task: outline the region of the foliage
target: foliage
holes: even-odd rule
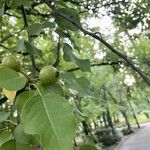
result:
[[[126,64],[130,65],[132,69],[138,72],[142,72],[141,77],[145,78],[148,84],[150,80],[145,77],[149,75],[149,22],[149,0],[141,1],[130,0],[125,1],[109,0],[91,0],[87,1],[83,0],[40,0],[36,1],[24,0],[1,0],[0,3],[0,102],[0,149],[5,150],[9,149],[16,150],[32,150],[34,146],[38,146],[44,150],[72,150],[75,148],[80,150],[99,149],[93,144],[86,143],[81,146],[81,143],[75,143],[75,136],[80,139],[81,135],[89,136],[94,139],[95,133],[99,141],[106,145],[111,145],[119,140],[118,136],[114,137],[111,130],[105,126],[111,126],[108,117],[113,121],[113,117],[120,116],[124,110],[133,119],[133,111],[135,116],[140,112],[149,114],[149,105],[150,98],[149,93],[149,89],[140,79]],[[109,17],[113,26],[103,29],[98,25],[93,28],[89,26],[95,23],[90,20],[102,19]],[[15,60],[21,62],[20,70],[15,68],[3,64],[2,60],[12,55],[16,55]],[[45,86],[43,85],[39,75],[41,69],[46,66],[52,66],[56,72],[52,75],[51,71],[47,73],[48,78],[44,79]],[[127,75],[136,80],[130,85],[126,85],[125,80]],[[131,132],[126,128],[122,131],[125,133]],[[86,126],[82,125],[83,121],[86,121]],[[137,33],[132,32],[138,29]],[[101,129],[96,131],[97,127]],[[100,144],[95,141],[96,145]],[[52,82],[49,77],[52,77]],[[13,65],[13,63],[8,64]]]
[[[116,138],[112,133],[111,129],[105,128],[102,129],[100,129],[97,131],[96,132],[97,137],[99,141],[100,142],[105,146],[113,145],[114,144],[120,140],[120,138],[118,134]]]
[[[128,135],[132,133],[133,133],[133,131],[128,129],[129,128],[126,128],[122,129],[123,136],[124,135]]]

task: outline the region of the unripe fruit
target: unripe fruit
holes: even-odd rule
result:
[[[57,72],[56,68],[55,68],[52,66],[46,66],[42,68],[39,74],[39,78],[42,84],[45,85],[51,85],[55,83],[56,83],[57,79]]]
[[[19,59],[14,55],[11,55],[4,57],[2,61],[2,65],[11,69],[15,70],[16,71],[20,71],[20,67],[21,65]]]

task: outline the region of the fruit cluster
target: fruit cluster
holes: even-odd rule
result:
[[[57,81],[57,73],[58,73],[56,68],[50,65],[48,66],[44,66],[41,70],[39,74],[39,79],[41,83],[45,86],[48,86],[56,83]],[[2,65],[18,72],[19,72],[21,68],[21,64],[19,60],[16,55],[8,55],[10,56],[5,56],[7,57],[3,58],[2,63]]]

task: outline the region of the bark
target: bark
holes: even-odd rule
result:
[[[83,130],[86,136],[87,135],[91,135],[91,132],[86,122],[87,121],[82,121]]]
[[[103,94],[104,92],[103,98],[105,102],[106,106],[106,116],[108,124],[112,131],[112,133],[115,137],[116,136],[116,132],[114,127],[110,113],[109,107],[108,107],[107,103],[107,99],[106,90],[107,90],[105,86],[103,88]]]
[[[138,128],[140,128],[140,124],[139,123],[136,115],[133,107],[130,100],[131,96],[130,89],[131,88],[127,87],[127,98],[130,108],[132,112],[133,118],[134,118]]]
[[[107,113],[103,112],[103,118],[104,126],[107,127],[108,125],[107,126],[106,114]]]
[[[125,119],[125,121],[129,130],[131,130],[131,128],[130,124],[128,120],[128,117],[125,111],[125,110],[120,109],[121,113]],[[116,99],[112,94],[112,93],[108,91],[109,96],[110,95],[116,105],[118,103]],[[124,105],[124,101],[123,103],[121,96],[121,91],[120,90],[118,91],[120,94],[120,101],[119,102],[120,106],[123,106]]]
[[[86,136],[91,136],[93,139],[94,143],[97,143],[94,136],[93,136],[92,132],[89,127],[87,123],[85,122],[87,121],[82,121],[83,129],[84,132]]]
[[[138,128],[140,128],[140,124],[139,123],[136,115],[134,110],[130,101],[128,101],[130,106],[130,108],[132,112],[133,118],[134,118]]]
[[[121,112],[123,116],[125,119],[128,129],[129,130],[131,131],[131,127],[129,122],[128,119],[126,112],[122,110]]]
[[[110,112],[108,108],[106,109],[107,115],[107,121],[109,126],[111,127],[113,135],[116,136],[115,128],[114,127],[111,116],[110,117]]]

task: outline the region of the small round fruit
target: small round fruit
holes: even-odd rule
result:
[[[39,78],[42,84],[45,85],[51,85],[55,83],[56,83],[57,79],[57,72],[56,68],[55,68],[52,66],[46,66],[42,68],[39,74]]]
[[[20,67],[21,65],[19,59],[14,55],[10,55],[5,57],[4,57],[2,61],[2,65],[7,67],[16,71],[20,71]]]

